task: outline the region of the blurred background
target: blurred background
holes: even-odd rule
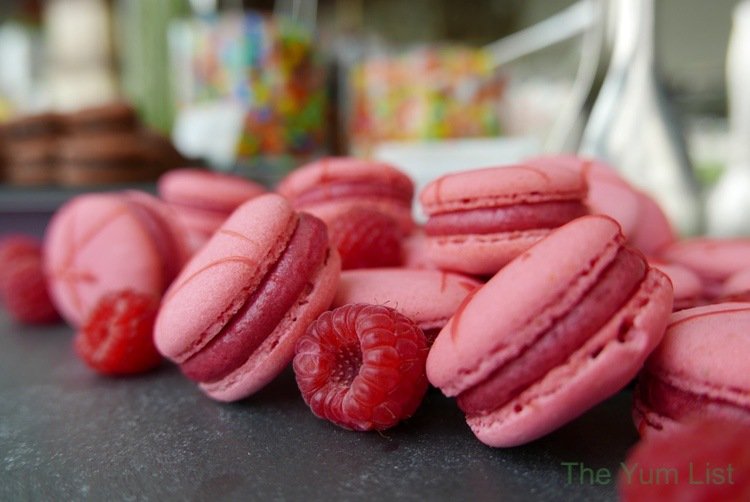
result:
[[[25,215],[43,214],[81,190],[121,188],[134,185],[148,188],[163,171],[188,164],[235,172],[271,185],[296,166],[321,155],[355,155],[390,160],[414,175],[418,185],[447,171],[510,162],[541,153],[581,153],[601,157],[657,197],[681,232],[744,233],[744,218],[722,225],[750,196],[750,180],[739,179],[750,167],[750,155],[743,152],[744,101],[735,91],[746,83],[742,61],[745,57],[740,2],[733,0],[478,0],[466,3],[447,0],[48,0],[0,1],[0,218],[14,217],[11,226],[26,227]]]

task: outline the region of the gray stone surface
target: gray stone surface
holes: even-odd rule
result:
[[[77,360],[72,348],[72,330],[66,327],[21,328],[0,314],[0,500],[278,500],[359,499],[384,500],[616,500],[614,483],[602,486],[569,482],[563,462],[582,462],[587,466],[615,471],[637,436],[630,421],[630,395],[626,390],[550,436],[526,446],[504,450],[487,448],[474,438],[454,403],[432,388],[414,418],[383,434],[347,432],[313,416],[302,400],[289,370],[257,395],[236,404],[218,404],[205,397],[170,365],[144,376],[126,379],[98,377]]]

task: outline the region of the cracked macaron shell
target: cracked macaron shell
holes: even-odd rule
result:
[[[172,277],[165,277],[164,259],[178,260],[178,257],[163,257],[160,253],[160,247],[127,198],[119,194],[87,194],[76,197],[61,208],[53,217],[48,227],[44,241],[44,265],[51,296],[56,306],[67,322],[74,326],[79,326],[102,295],[110,291],[129,289],[158,297],[163,293]]]

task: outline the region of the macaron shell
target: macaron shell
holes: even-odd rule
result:
[[[647,361],[646,369],[663,380],[677,387],[712,398],[726,400],[750,408],[750,380],[748,376],[748,356],[750,352],[750,303],[724,303],[685,310],[675,313],[670,320],[663,342]]]
[[[623,388],[639,371],[648,355],[660,343],[671,308],[672,293],[671,285],[665,275],[657,270],[651,270],[638,292],[608,323],[568,359],[565,364],[553,369],[541,380],[524,391],[515,399],[495,412],[482,416],[468,417],[467,422],[479,440],[493,447],[511,447],[531,441],[557,428]],[[623,332],[622,326],[629,326],[628,330]]]
[[[629,244],[639,249],[645,254],[652,255],[657,253],[677,240],[676,234],[664,212],[654,199],[642,192],[637,192],[639,207],[638,218],[635,227],[629,235]]]
[[[291,363],[297,341],[305,332],[310,324],[324,311],[329,307],[336,292],[341,267],[339,254],[334,249],[330,249],[326,263],[311,281],[313,288],[307,295],[303,295],[275,329],[244,364],[219,382],[199,384],[200,388],[212,398],[221,401],[234,401],[245,397],[255,392],[267,384]]]
[[[596,280],[599,273],[614,259],[624,240],[616,221],[604,216],[588,216],[564,225],[502,269],[486,284],[475,293],[470,301],[455,315],[438,336],[428,356],[426,369],[429,381],[449,396],[454,396],[482,381],[501,364],[517,356],[522,347],[556,318],[569,310]]]
[[[588,184],[588,193],[586,201],[592,213],[610,216],[620,224],[623,233],[627,236],[631,235],[637,223],[640,205],[637,193],[629,183],[617,173],[615,169],[597,160],[568,155],[538,157],[527,160],[528,164],[548,167],[563,166],[581,172]]]
[[[538,242],[550,234],[550,229],[523,231],[481,235],[477,234],[446,236],[427,237],[430,260],[437,268],[478,275],[493,274]]]
[[[328,224],[336,219],[350,210],[357,207],[364,207],[377,210],[393,218],[398,224],[402,232],[409,233],[414,229],[414,222],[412,218],[411,208],[403,204],[396,203],[392,200],[384,198],[377,198],[359,197],[353,200],[339,199],[307,205],[297,208],[314,215],[321,219]]]
[[[750,342],[748,327],[750,320],[750,303],[724,303],[693,308],[674,313],[671,318],[662,342],[648,359],[644,369],[678,389],[750,407],[750,386],[746,377],[746,356]],[[656,411],[641,398],[639,385],[635,390],[632,414],[634,423],[641,436],[652,434],[665,435],[684,428],[684,424]],[[717,333],[722,339],[720,344],[716,340]]]
[[[433,270],[411,270],[395,268],[381,268],[344,271],[341,275],[340,283],[331,307],[336,308],[345,304],[361,303],[390,306],[416,322],[423,330],[443,327],[467,295],[479,287],[482,283],[462,275]]]
[[[295,227],[298,217],[284,198],[274,194],[266,194],[251,200],[240,206],[206,244],[202,247],[185,267],[166,294],[156,321],[155,332],[155,342],[159,351],[168,358],[180,363],[199,350],[215,336],[225,323],[244,303],[248,293],[254,289],[283,251]]]
[[[432,259],[429,248],[429,241],[421,228],[414,231],[402,240],[402,267],[410,269],[437,269]]]
[[[734,274],[725,281],[722,292],[722,296],[743,295],[747,295],[750,299],[750,269],[746,269]]]
[[[49,225],[44,244],[45,273],[48,279],[50,293],[54,303],[68,323],[74,326],[80,325],[102,295],[110,291],[128,289],[159,297],[167,285],[163,274],[163,262],[155,244],[141,222],[120,195],[110,194],[93,194],[76,197],[57,212]]]
[[[697,238],[677,242],[664,249],[660,256],[668,261],[676,262],[693,270],[705,279],[722,281],[739,271],[750,268],[750,239],[709,239]]]
[[[649,265],[660,270],[667,275],[672,283],[674,291],[674,302],[675,310],[680,310],[688,308],[701,300],[703,290],[703,286],[699,277],[689,269],[680,265],[674,264],[669,264],[653,259],[649,259]]]
[[[180,271],[193,253],[189,243],[189,238],[186,230],[179,220],[178,213],[166,203],[148,193],[135,190],[129,190],[122,193],[126,198],[140,205],[155,214],[162,224],[166,235],[155,235],[156,239],[168,239],[171,243],[160,248],[171,248],[172,253],[163,257],[173,266],[169,267]],[[168,278],[171,282],[177,274]]]
[[[582,175],[574,170],[559,166],[554,168],[542,166],[522,165],[514,165],[503,167],[494,167],[463,172],[444,176],[428,184],[420,194],[420,200],[425,212],[429,215],[447,212],[488,207],[495,207],[521,203],[530,203],[561,200],[582,199],[586,196],[586,184]]]
[[[288,198],[293,199],[313,187],[323,184],[341,181],[377,181],[389,184],[397,184],[405,187],[413,185],[411,179],[405,174],[392,165],[387,163],[348,157],[328,157],[302,166],[295,170],[282,180],[277,189],[278,193]]]
[[[160,195],[165,201],[186,206],[192,206],[226,212],[228,216],[236,207],[250,199],[266,192],[265,188],[258,184],[239,176],[200,169],[188,168],[170,170],[159,178],[158,189]]]

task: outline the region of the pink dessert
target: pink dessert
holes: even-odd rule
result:
[[[434,270],[412,270],[396,268],[384,268],[380,269],[355,270],[343,272],[332,307],[336,307],[357,303],[384,305],[395,309],[415,322],[425,333],[429,342],[433,341],[439,330],[445,325],[468,294],[477,289],[482,284],[475,280],[462,275]]]
[[[620,224],[624,235],[628,238],[629,245],[637,248],[647,255],[653,254],[676,240],[676,235],[664,212],[650,196],[637,189],[617,173],[614,168],[598,160],[566,155],[533,158],[526,162],[530,164],[551,167],[564,167],[581,172],[588,184],[588,195],[586,201],[592,213],[610,216]]]
[[[721,295],[724,282],[731,276],[743,270],[750,268],[750,239],[722,239],[696,238],[677,242],[664,249],[660,256],[667,261],[680,264],[694,271],[700,276],[704,286],[704,294],[710,299]]]
[[[660,341],[672,307],[672,286],[664,274],[650,267],[638,252],[624,246],[625,239],[614,220],[603,216],[587,216],[567,224],[518,257],[466,300],[438,336],[428,357],[427,374],[430,381],[448,396],[455,396],[476,436],[487,445],[507,447],[522,444],[548,433],[624,387],[637,373],[647,356]]]
[[[629,183],[617,173],[615,169],[597,160],[569,155],[555,155],[549,156],[537,157],[527,160],[527,164],[549,168],[562,167],[580,172],[588,184],[588,190],[586,202],[592,214],[598,214],[610,216],[620,224],[623,233],[627,238],[631,235],[637,225],[640,202],[637,193]]]
[[[444,176],[427,185],[420,195],[420,201],[429,218],[425,230],[429,243],[432,260],[440,268],[473,274],[492,274],[559,226],[588,213],[583,201],[586,195],[586,182],[579,172],[559,166],[553,167],[521,165],[474,170]]]
[[[736,273],[729,277],[724,283],[722,287],[720,298],[726,301],[750,302],[750,268]]]
[[[410,269],[435,269],[437,268],[432,261],[430,253],[428,240],[422,228],[418,228],[402,241],[402,267]]]
[[[184,374],[196,382],[207,395],[221,401],[234,401],[252,394],[274,378],[292,359],[296,341],[315,318],[331,304],[340,274],[339,255],[330,247],[325,224],[312,215],[295,212],[283,198],[274,194],[266,194],[241,205],[185,267],[164,298],[155,326],[155,339],[158,350],[181,367]]]
[[[158,189],[160,197],[176,210],[177,217],[188,232],[193,252],[206,242],[214,232],[238,206],[248,200],[266,192],[265,187],[239,176],[194,168],[183,168],[169,171],[159,178]]]
[[[674,303],[673,310],[677,311],[698,306],[704,302],[703,295],[703,286],[699,276],[686,267],[680,265],[667,263],[657,259],[649,258],[649,264],[653,267],[663,272],[669,278],[673,285],[674,293]]]
[[[639,213],[637,223],[632,233],[629,237],[628,243],[648,255],[653,255],[658,253],[666,247],[676,242],[677,236],[665,213],[653,198],[649,195],[643,192],[638,192],[639,204]]]
[[[278,186],[278,193],[289,199],[295,209],[305,211],[317,216],[327,223],[355,206],[366,206],[383,212],[396,220],[405,234],[411,231],[414,225],[411,214],[411,206],[414,189],[411,179],[392,165],[386,163],[345,157],[331,157],[307,164],[290,173]]]
[[[635,423],[641,435],[672,432],[683,428],[686,422],[694,419],[711,417],[750,422],[750,384],[747,367],[750,350],[750,303],[724,303],[685,310],[673,314],[662,343],[649,358],[640,376],[635,395],[633,414]]]
[[[44,265],[52,299],[55,305],[67,322],[76,327],[80,325],[102,296],[108,292],[127,289],[153,296],[160,297],[186,261],[189,252],[184,235],[165,215],[169,213],[158,200],[145,193],[128,192],[123,194],[89,194],[76,197],[61,208],[54,216],[48,227],[44,243]]]

